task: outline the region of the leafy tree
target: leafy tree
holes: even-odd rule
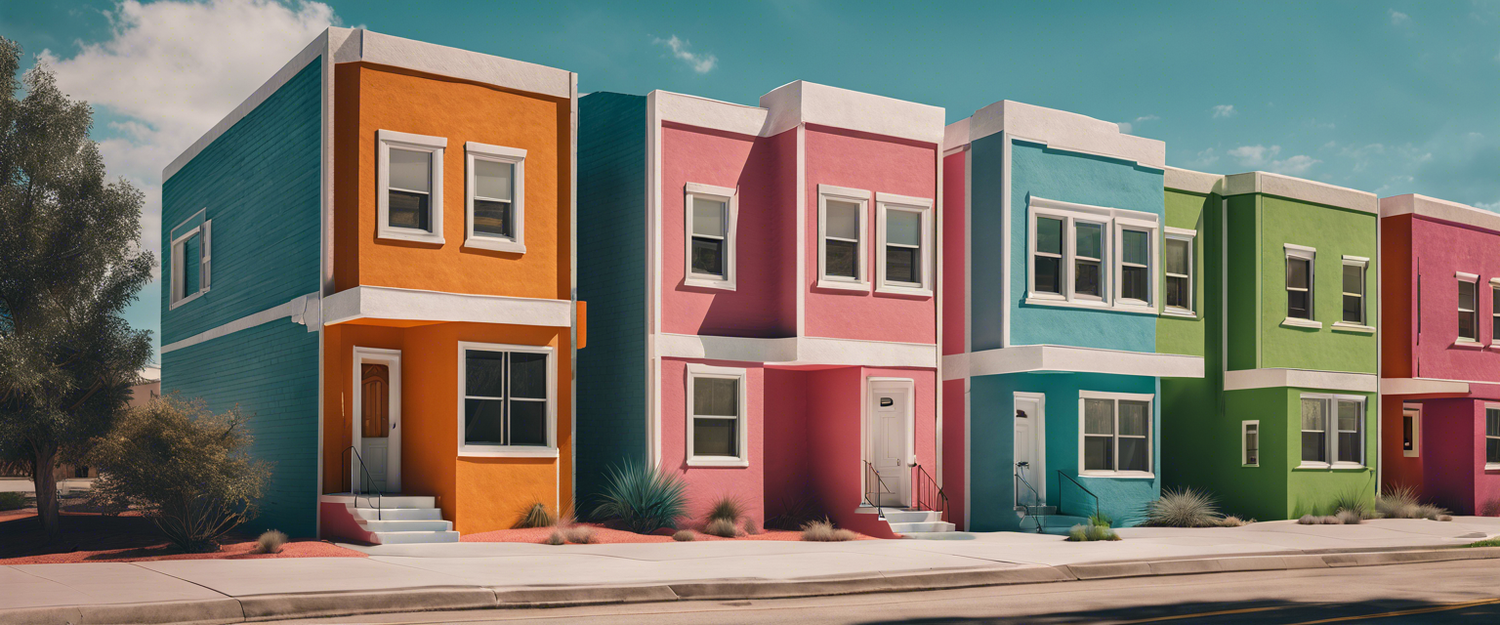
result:
[[[132,329],[120,314],[152,277],[154,255],[139,249],[142,193],[124,180],[105,183],[105,167],[97,145],[89,137],[93,113],[87,103],[72,101],[58,90],[53,74],[40,64],[17,80],[21,50],[16,43],[0,37],[0,168],[0,460],[18,461],[30,468],[35,484],[39,517],[49,540],[60,534],[54,470],[60,461],[83,461],[91,440],[107,432],[122,413],[141,368],[151,359],[149,332]]]
[[[218,538],[256,515],[256,502],[269,475],[269,465],[251,459],[246,452],[252,440],[245,427],[246,419],[236,408],[222,414],[212,414],[202,400],[185,401],[173,394],[129,411],[110,434],[96,442],[94,455],[103,475],[94,487],[94,501],[109,509],[136,508],[153,521],[168,539],[189,552],[216,551]]]

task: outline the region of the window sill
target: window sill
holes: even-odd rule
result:
[[[1243,464],[1242,462],[1242,468],[1258,468],[1261,466],[1257,463],[1258,464]]]
[[[472,236],[465,240],[463,247],[468,248],[479,249],[520,254],[526,254],[526,246],[522,243],[510,240],[486,237]]]
[[[1288,317],[1279,325],[1286,327],[1312,329],[1322,329],[1323,325],[1322,322],[1305,319]]]
[[[1106,311],[1110,311],[1131,314],[1157,315],[1159,314],[1154,308],[1142,306],[1120,305],[1112,305],[1101,300],[1078,300],[1070,301],[1063,299],[1040,298],[1033,296],[1028,296],[1023,303],[1027,305]]]
[[[697,458],[690,458],[686,461],[686,465],[690,467],[745,468],[749,466],[748,460],[744,459],[729,458],[721,459]]]
[[[1325,470],[1348,471],[1361,471],[1369,469],[1366,466],[1357,464],[1347,463],[1335,463],[1331,465],[1327,463],[1318,462],[1312,463],[1305,462],[1293,468],[1295,470]]]
[[[1138,314],[1158,315],[1159,313],[1155,307],[1147,303],[1117,303],[1112,308],[1119,311]]]
[[[846,281],[824,278],[820,278],[816,285],[817,288],[864,292],[869,292],[869,283],[862,281]]]
[[[876,292],[880,294],[921,298],[929,298],[933,296],[932,290],[926,288],[915,286],[906,286],[890,284],[876,286]]]
[[[445,244],[445,240],[441,235],[417,230],[382,228],[377,233],[377,239],[423,243],[441,245]]]
[[[169,306],[169,310],[173,310],[194,300],[197,299],[209,291],[209,288],[203,288],[191,295],[170,304]]]
[[[499,446],[463,446],[459,448],[458,457],[518,458],[559,458],[559,450],[554,447],[533,447],[517,446],[513,447]]]
[[[1198,318],[1196,312],[1191,310],[1178,308],[1168,307],[1163,310],[1160,314],[1166,317],[1170,317],[1197,320]]]
[[[1414,451],[1403,450],[1403,457],[1408,457],[1412,458],[1419,457],[1419,453]]]
[[[1129,479],[1155,479],[1155,474],[1151,473],[1135,471],[1087,471],[1080,472],[1079,476],[1085,478]]]
[[[1500,463],[1486,463],[1484,470],[1487,472],[1495,471],[1500,473]]]
[[[728,291],[736,291],[736,285],[733,281],[699,277],[686,277],[683,281],[683,285],[689,287],[701,288]]]
[[[1457,339],[1451,346],[1455,348],[1466,349],[1483,349],[1484,346],[1475,340],[1463,339]]]
[[[1331,324],[1332,331],[1366,334],[1375,334],[1375,327],[1339,321]]]

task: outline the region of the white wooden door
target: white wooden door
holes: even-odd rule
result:
[[[910,471],[908,447],[909,429],[912,418],[911,381],[877,381],[871,383],[868,409],[870,438],[869,445],[869,459],[880,479],[880,484],[868,484],[866,489],[870,494],[879,493],[877,506],[905,506],[909,504],[910,482]]]
[[[401,385],[400,352],[395,350],[355,347],[353,357],[354,390],[353,397],[352,441],[363,462],[363,471],[359,462],[350,457],[351,482],[359,490],[367,491],[374,489],[384,494],[399,494],[401,486],[401,431],[400,427]],[[365,479],[364,471],[368,471],[369,479]]]
[[[1017,481],[1016,505],[1040,505],[1044,499],[1045,476],[1039,443],[1040,439],[1039,432],[1043,426],[1042,400],[1038,397],[1018,394],[1015,398],[1014,432],[1013,443],[1013,472],[1025,480],[1036,492],[1031,491]]]

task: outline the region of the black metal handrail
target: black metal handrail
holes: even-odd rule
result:
[[[1060,477],[1058,481],[1059,485],[1059,511],[1061,511],[1061,505],[1066,501],[1062,494],[1063,477],[1065,478],[1083,492],[1093,499],[1094,505],[1094,516],[1099,512],[1099,500],[1098,496],[1086,487],[1081,484],[1077,479],[1061,470],[1056,471]]]
[[[1034,518],[1037,533],[1043,533],[1043,519],[1047,515],[1038,513],[1039,509],[1044,508],[1038,491],[1026,480],[1021,471],[1014,471],[1015,492],[1015,505],[1024,511],[1024,515],[1020,521],[1023,525],[1026,518]],[[1031,500],[1033,503],[1024,503],[1021,499],[1022,485],[1032,494]],[[1016,468],[1026,468],[1026,464],[1018,464]]]
[[[378,488],[374,488],[372,478],[356,447],[351,444],[341,455],[343,474],[351,482],[349,492],[354,496],[356,508],[358,505],[358,498],[362,493],[368,501],[370,494],[367,489],[374,491],[377,514],[377,520],[383,520],[383,494]],[[358,487],[354,486],[349,464],[356,460],[365,479]]]
[[[916,498],[916,508],[920,510],[939,511],[939,518],[943,521],[947,521],[948,498],[933,476],[919,463],[912,466]]]
[[[878,503],[882,494],[894,494],[894,491],[889,488],[873,465],[867,460],[862,460],[866,473],[864,498],[866,505],[875,508],[880,516],[883,516],[883,506]],[[871,490],[878,485],[878,490]]]

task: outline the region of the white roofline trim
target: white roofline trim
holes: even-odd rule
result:
[[[484,323],[554,327],[570,327],[572,319],[571,301],[560,300],[451,293],[387,287],[359,286],[330,295],[324,301],[325,324],[337,324],[365,318],[396,320]]]
[[[970,117],[968,137],[969,142],[1002,132],[1020,140],[1043,144],[1052,149],[1095,155],[1134,163],[1140,166],[1156,169],[1165,168],[1165,142],[1121,133],[1118,124],[1095,119],[1081,114],[1007,100],[1003,100],[979,109]]]
[[[657,354],[663,358],[699,359],[784,365],[827,365],[850,366],[936,368],[938,359],[936,344],[926,344],[811,337],[751,338],[662,333],[657,336]]]
[[[760,97],[759,107],[658,90],[654,91],[661,115],[661,120],[751,136],[770,137],[807,124],[814,124],[834,128],[940,145],[943,141],[945,110],[938,107],[795,80]]]
[[[1407,194],[1379,199],[1380,214],[1382,218],[1408,214],[1478,227],[1500,232],[1500,214],[1459,203],[1417,194]]]
[[[1221,175],[1194,171],[1170,166],[1165,166],[1164,188],[1203,194],[1224,194],[1225,177]]]
[[[1258,193],[1374,214],[1379,214],[1379,202],[1376,194],[1314,181],[1266,172],[1257,171],[1225,176],[1224,196]]]
[[[1469,382],[1463,381],[1417,378],[1380,378],[1380,392],[1385,395],[1415,395],[1438,394],[1467,394],[1471,391]]]
[[[1200,356],[1154,353],[1054,345],[1026,345],[978,351],[967,354],[946,355],[943,359],[944,380],[954,380],[969,377],[1039,371],[1056,371],[1161,377],[1204,378],[1204,359]]]

